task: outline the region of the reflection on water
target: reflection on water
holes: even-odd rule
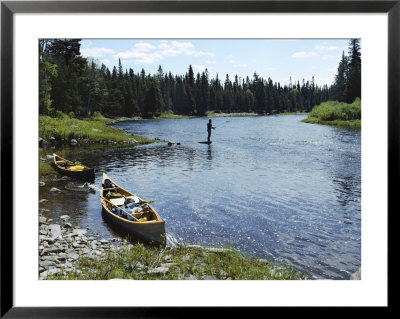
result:
[[[101,185],[101,172],[105,172],[116,182],[147,200],[155,200],[153,206],[166,221],[168,245],[180,243],[210,245],[231,245],[254,256],[285,261],[317,278],[347,279],[360,266],[361,228],[361,161],[360,130],[354,130],[301,123],[302,115],[290,116],[247,117],[217,118],[212,121],[217,128],[212,132],[212,145],[196,143],[206,138],[207,119],[151,120],[119,123],[115,125],[129,132],[148,137],[181,142],[170,146],[165,142],[136,147],[89,149],[64,149],[65,157],[77,159],[89,166],[95,167],[96,180],[94,190]],[[61,214],[72,214],[73,220],[82,227],[88,227],[106,237],[115,236],[101,218],[101,209],[98,192],[81,190],[82,183],[73,186],[74,180],[58,180],[40,188],[40,195],[50,199],[39,206],[56,219]],[[63,191],[57,195],[49,193],[50,187],[58,187]]]

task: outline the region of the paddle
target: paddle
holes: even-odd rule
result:
[[[111,204],[111,205],[116,207],[122,211],[129,216],[130,216],[136,220],[137,221],[139,221],[135,216],[130,213],[126,211],[120,207],[114,204],[108,200],[104,197],[100,197],[103,199],[108,203]]]

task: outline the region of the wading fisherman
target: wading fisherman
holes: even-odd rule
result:
[[[210,118],[209,121],[207,125],[208,138],[207,139],[208,142],[212,142],[210,141],[211,133],[211,129],[215,129],[216,128],[212,126],[212,121]]]

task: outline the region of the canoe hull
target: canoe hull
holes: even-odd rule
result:
[[[157,246],[165,246],[165,221],[143,222],[134,222],[126,220],[120,217],[113,214],[113,213],[103,206],[102,209],[102,215],[105,220],[110,227],[123,238],[127,238],[130,240],[136,240]]]
[[[59,167],[55,164],[53,162],[53,166],[54,166],[56,171],[63,175],[71,177],[82,181],[93,182],[94,182],[95,178],[94,170],[93,168],[88,170],[82,171],[70,171]]]
[[[71,162],[55,154],[53,154],[53,160],[52,164],[56,171],[63,175],[78,179],[82,181],[91,182],[93,183],[95,179],[94,168],[90,168],[86,166],[84,170],[76,171],[69,170],[61,166],[56,162],[58,161],[62,161]]]

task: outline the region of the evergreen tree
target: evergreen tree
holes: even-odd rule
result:
[[[345,94],[348,78],[348,68],[349,68],[347,55],[346,57],[343,51],[342,53],[342,57],[340,62],[338,68],[337,74],[336,74],[334,83],[332,87],[333,94],[332,98],[339,101],[344,101],[346,98]]]
[[[157,77],[151,77],[147,91],[145,95],[144,103],[143,116],[147,118],[151,118],[153,114],[154,115],[160,112],[162,105],[162,96],[159,84],[156,78]]]
[[[351,104],[357,96],[361,98],[361,60],[360,43],[360,39],[351,39],[349,46],[349,66],[347,84],[345,95],[346,95],[346,101]]]

